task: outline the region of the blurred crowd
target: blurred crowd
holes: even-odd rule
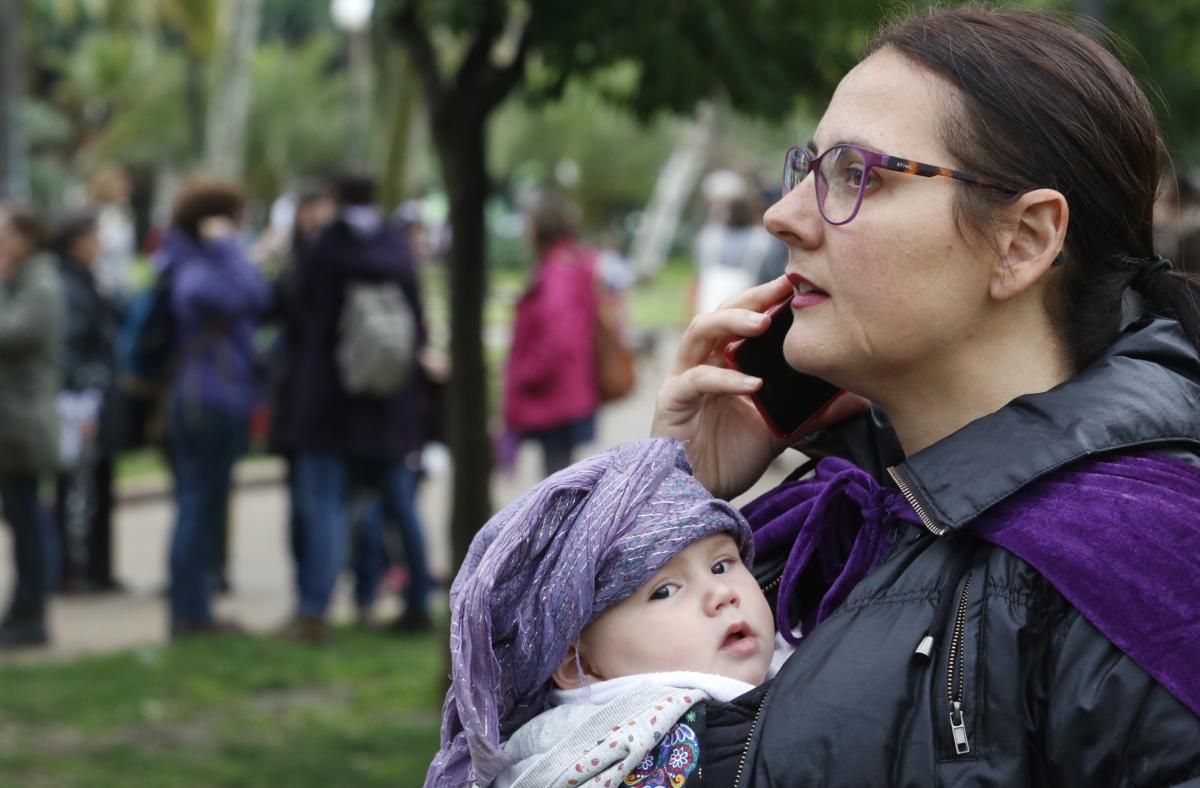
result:
[[[196,178],[179,186],[167,228],[151,237],[149,270],[139,284],[127,189],[119,178],[96,178],[87,208],[54,217],[14,204],[0,206],[0,510],[12,531],[16,581],[0,627],[0,649],[48,643],[47,595],[120,592],[113,570],[114,466],[121,451],[160,450],[172,474],[175,517],[169,549],[167,604],[172,639],[236,631],[238,624],[215,617],[212,598],[224,589],[233,465],[249,448],[252,433],[286,462],[295,612],[282,634],[309,643],[330,639],[328,617],[334,586],[345,565],[353,568],[358,619],[367,625],[386,573],[400,576],[403,610],[388,628],[402,634],[431,628],[427,598],[432,584],[415,503],[422,446],[436,436],[438,391],[447,367],[429,348],[414,248],[420,229],[402,213],[384,214],[370,177],[349,173],[276,202],[270,231],[247,244],[245,192],[235,183]]]

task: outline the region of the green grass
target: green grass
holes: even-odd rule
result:
[[[638,330],[671,331],[680,332],[689,322],[691,315],[688,298],[695,278],[694,267],[690,258],[677,257],[670,260],[653,279],[636,285],[627,295],[627,306],[629,322],[633,328]]]
[[[310,648],[269,639],[244,637],[209,640],[48,665],[0,667],[0,785],[139,788],[154,786],[419,786],[437,745],[440,714],[443,635],[405,638],[346,630],[327,648]]]

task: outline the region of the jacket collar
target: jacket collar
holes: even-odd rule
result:
[[[1200,451],[1200,357],[1175,320],[1146,316],[1127,327],[1110,349],[1079,375],[1046,392],[1019,397],[1000,410],[971,423],[951,435],[906,459],[897,469],[921,507],[941,526],[954,531],[1034,480],[1079,459],[1104,452],[1169,444]]]

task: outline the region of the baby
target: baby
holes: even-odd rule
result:
[[[444,708],[440,749],[426,778],[426,788],[472,785],[523,788],[640,782],[654,771],[680,785],[697,766],[697,741],[684,716],[694,704],[709,698],[728,701],[765,680],[774,651],[774,623],[768,604],[747,567],[752,557],[751,529],[735,508],[711,496],[692,476],[683,448],[672,440],[658,439],[626,444],[583,461],[547,479],[500,512],[477,535],[451,590],[452,682]]]

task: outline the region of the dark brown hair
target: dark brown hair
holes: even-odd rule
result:
[[[762,220],[762,212],[751,197],[745,196],[739,196],[729,201],[727,221],[728,226],[737,228],[754,226],[760,224]]]
[[[33,209],[24,205],[8,205],[3,207],[12,230],[22,237],[30,248],[31,254],[43,249],[47,241],[46,226],[39,214]]]
[[[97,219],[94,213],[87,211],[81,211],[68,214],[58,219],[55,225],[53,243],[56,252],[63,258],[71,258],[75,244],[79,241],[97,230]]]
[[[1054,270],[1048,305],[1076,370],[1080,369],[1113,341],[1120,329],[1122,296],[1139,269],[1130,259],[1153,256],[1153,208],[1166,151],[1150,104],[1129,70],[1095,39],[1044,13],[970,7],[917,14],[884,27],[870,44],[867,55],[889,48],[936,74],[958,89],[958,96],[944,111],[941,139],[960,167],[1025,189],[1052,188],[1066,196],[1071,210],[1061,266]],[[1159,277],[1143,290],[1153,308],[1180,320],[1192,341],[1200,346],[1200,316],[1193,286],[1182,273]],[[1014,195],[993,189],[958,187],[955,210],[967,228],[983,235],[1001,206],[1012,201]],[[1109,36],[1099,25],[1082,21],[1097,39]]]
[[[531,227],[533,243],[538,253],[542,253],[561,240],[573,238],[576,232],[575,210],[569,201],[561,195],[554,193],[545,193],[539,199],[527,216]]]
[[[176,199],[172,215],[172,224],[193,237],[199,237],[199,227],[204,220],[215,217],[228,218],[236,223],[240,222],[244,208],[245,198],[243,190],[235,183],[205,178],[193,178],[184,183]]]

